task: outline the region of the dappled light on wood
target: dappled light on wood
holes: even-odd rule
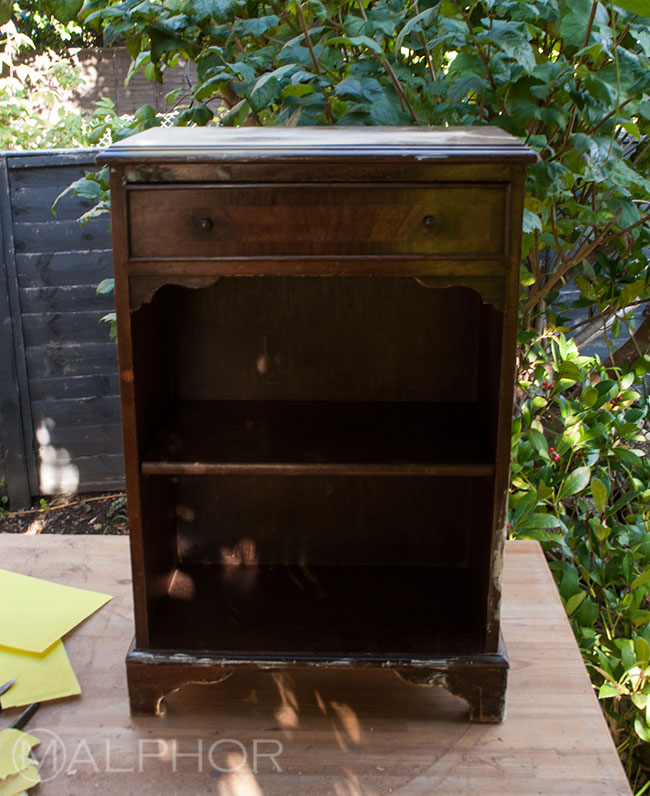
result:
[[[218,791],[219,796],[263,796],[263,792],[259,785],[250,765],[243,757],[240,753],[233,752],[228,754],[226,758],[226,763],[224,767],[227,773],[222,774],[219,778],[218,783]]]
[[[38,443],[39,471],[40,490],[44,494],[70,494],[75,493],[79,484],[79,471],[76,465],[72,464],[70,455],[67,449],[52,445],[50,431],[54,428],[55,422],[49,418],[44,418],[36,430],[35,435]]]
[[[298,728],[299,724],[299,704],[295,693],[292,687],[292,679],[289,675],[281,673],[274,673],[272,676],[278,691],[281,702],[280,706],[275,710],[275,717],[279,725],[285,730],[293,730]]]
[[[359,745],[362,740],[362,734],[360,722],[355,712],[350,705],[332,701],[331,707],[344,733],[344,737],[336,726],[334,726],[334,731],[337,737],[337,740],[342,749],[348,748],[346,741],[350,742],[354,745]]]

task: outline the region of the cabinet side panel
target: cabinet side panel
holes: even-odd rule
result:
[[[169,582],[175,568],[177,553],[175,521],[175,505],[173,488],[163,488],[140,474],[140,464],[144,453],[167,413],[170,402],[169,350],[168,341],[166,291],[161,291],[152,301],[131,314],[131,328],[134,375],[135,433],[137,447],[138,497],[140,508],[139,530],[142,546],[142,562],[148,618],[157,610],[157,604],[168,594]]]
[[[525,170],[524,166],[513,166],[509,200],[509,219],[508,232],[510,260],[506,279],[505,306],[501,349],[498,421],[496,439],[496,459],[493,530],[489,559],[490,565],[490,578],[487,601],[486,652],[497,651],[499,643],[500,610],[503,558],[506,530],[506,515],[508,503],[510,460],[518,321],[518,306],[520,287],[519,277],[521,257],[521,242]]]
[[[115,293],[118,327],[118,352],[126,485],[127,489],[135,615],[136,645],[142,648],[149,644],[149,606],[166,591],[166,580],[175,560],[175,538],[169,516],[174,503],[166,493],[152,494],[150,490],[142,488],[140,466],[143,451],[151,436],[164,404],[168,402],[167,352],[166,337],[162,330],[162,309],[159,303],[132,314],[130,310],[128,276],[126,264],[128,232],[121,171],[111,170],[111,191]]]

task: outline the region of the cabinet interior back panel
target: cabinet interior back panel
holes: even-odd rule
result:
[[[207,564],[289,564],[422,565],[466,568],[469,563],[470,528],[477,538],[485,538],[491,522],[491,501],[486,499],[480,511],[470,512],[471,501],[483,486],[468,478],[305,477],[300,478],[228,476],[200,478],[181,477],[174,483],[179,561]]]
[[[475,402],[477,398],[477,366],[482,302],[476,293],[463,287],[440,290],[423,287],[412,278],[224,277],[208,288],[194,289],[166,286],[153,301],[166,300],[173,395],[178,400],[303,400],[430,401]]]

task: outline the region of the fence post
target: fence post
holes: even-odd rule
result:
[[[29,397],[21,394],[20,385],[26,372],[26,366],[20,319],[19,297],[13,243],[7,162],[7,156],[0,156],[0,386],[0,476],[4,477],[3,491],[7,493],[11,508],[21,508],[31,505],[31,494],[29,474],[33,461],[33,451],[27,449],[22,412],[29,411]]]

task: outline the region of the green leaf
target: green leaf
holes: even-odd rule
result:
[[[537,230],[540,232],[542,231],[542,223],[540,217],[536,214],[525,208],[524,207],[523,216],[523,229],[524,233],[531,233]]]
[[[560,34],[568,45],[576,47],[582,47],[585,42],[586,32],[592,6],[592,0],[567,0],[561,4],[560,15]]]
[[[106,278],[99,283],[96,290],[97,294],[106,294],[110,293],[114,291],[114,278]]]
[[[647,0],[616,0],[615,5],[634,14],[647,17],[650,17],[650,2]]]
[[[241,100],[226,113],[220,120],[220,125],[225,126],[241,126],[247,119],[251,111],[250,106],[247,100]]]
[[[337,84],[334,90],[335,95],[342,98],[357,101],[363,101],[365,97],[363,92],[361,82],[355,78],[347,78]]]
[[[631,583],[631,588],[634,589],[638,588],[644,585],[650,581],[650,568],[648,568]]]
[[[286,64],[270,72],[268,72],[260,76],[255,83],[250,94],[253,94],[263,87],[270,79],[279,79],[301,68],[298,64]]]
[[[566,602],[572,596],[579,593],[579,584],[578,573],[573,567],[569,567],[565,571],[561,579],[559,586],[559,590],[562,597]]]
[[[586,487],[589,482],[591,475],[591,469],[586,466],[578,468],[569,474],[562,483],[559,488],[556,500],[560,501],[581,491]]]
[[[147,121],[156,118],[156,110],[153,106],[149,105],[143,105],[137,109],[134,115],[136,120],[140,122]]]
[[[367,36],[357,36],[353,37],[343,36],[337,36],[327,40],[324,44],[328,47],[343,45],[354,47],[365,47],[379,54],[383,54],[383,49],[379,43],[373,39]]]
[[[588,386],[583,390],[581,398],[582,403],[585,408],[589,408],[593,406],[598,398],[598,391],[592,386]]]
[[[622,508],[633,500],[638,497],[639,493],[636,491],[628,491],[618,498],[612,506],[608,509],[607,514],[608,516],[612,516]]]
[[[238,20],[236,27],[237,31],[242,34],[248,34],[257,39],[272,28],[276,27],[280,21],[277,15],[273,14],[241,20]]]
[[[637,714],[634,720],[634,729],[640,739],[646,742],[650,742],[650,728],[641,715]]]
[[[517,503],[512,520],[513,527],[516,526],[531,513],[537,504],[538,500],[535,492],[531,492],[527,494]]]
[[[450,102],[457,103],[461,101],[472,93],[478,93],[488,88],[489,84],[484,78],[476,75],[465,76],[453,81],[449,86],[448,95]]]
[[[534,53],[529,42],[529,34],[527,26],[522,22],[510,20],[503,20],[491,18],[489,29],[478,37],[492,42],[501,48],[505,54],[522,66],[527,73],[534,69],[536,62]]]
[[[599,514],[602,514],[608,497],[608,489],[604,482],[593,476],[591,483],[591,491]]]
[[[65,24],[76,20],[83,5],[83,0],[50,0],[49,9],[52,15],[61,22]]]
[[[438,4],[421,12],[407,22],[398,35],[395,40],[394,49],[396,53],[400,53],[405,38],[417,27],[421,25],[425,27],[429,25],[437,17],[440,7],[440,2]]]
[[[636,645],[636,654],[638,662],[645,667],[650,661],[650,646],[646,640],[646,639],[641,636],[637,638]]]
[[[570,616],[576,611],[586,597],[587,593],[583,591],[570,597],[566,604],[566,613]]]
[[[531,515],[520,525],[519,530],[523,531],[531,529],[548,529],[562,526],[562,522],[556,517],[549,514],[539,513],[535,513]]]
[[[546,459],[550,458],[549,455],[549,449],[547,440],[541,432],[531,427],[528,431],[529,438],[536,450]]]
[[[191,0],[183,9],[184,13],[191,14],[201,20],[211,17],[218,23],[223,23],[233,21],[235,12],[235,4],[234,0]]]
[[[599,690],[598,694],[598,698],[601,699],[620,696],[622,692],[620,688],[616,685],[607,682],[602,684]]]
[[[599,542],[602,542],[608,538],[611,532],[611,529],[600,523],[599,523],[592,518],[589,523],[592,530]]]
[[[12,15],[13,5],[13,0],[0,0],[0,25],[4,25],[7,21],[8,22]]]
[[[641,464],[641,458],[635,453],[629,450],[617,448],[614,452],[615,456],[627,467],[630,469],[638,468]]]

